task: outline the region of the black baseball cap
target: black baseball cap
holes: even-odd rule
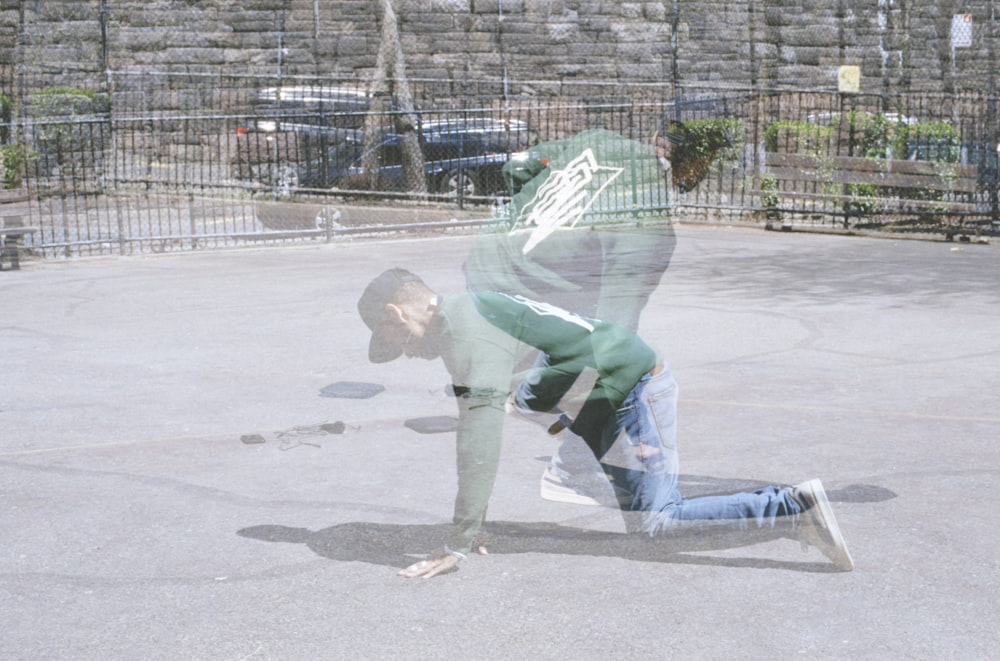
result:
[[[422,282],[421,278],[407,270],[399,268],[393,268],[384,272],[374,279],[367,287],[358,302],[358,310],[365,324],[372,332],[369,347],[369,360],[375,363],[386,363],[402,355],[402,348],[387,339],[385,333],[390,323],[386,316],[385,306],[393,301],[395,295],[399,288],[409,282]]]

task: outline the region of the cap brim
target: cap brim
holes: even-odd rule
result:
[[[384,363],[389,362],[401,356],[403,352],[401,348],[389,342],[375,333],[373,333],[370,341],[368,354],[369,358],[372,363]]]

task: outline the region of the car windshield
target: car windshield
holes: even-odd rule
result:
[[[343,141],[333,146],[328,153],[329,162],[336,164],[347,165],[361,157],[361,144],[351,141]]]

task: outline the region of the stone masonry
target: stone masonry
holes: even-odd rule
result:
[[[559,92],[546,84],[585,83],[647,84],[666,91],[692,87],[731,87],[836,89],[838,68],[845,64],[861,66],[863,91],[983,89],[992,84],[994,31],[987,0],[760,0],[756,1],[662,0],[654,3],[585,0],[395,0],[410,79],[504,82],[511,94]],[[19,0],[0,0],[0,83],[7,95],[48,87],[75,87],[102,90],[111,71],[223,72],[228,75],[337,77],[365,81],[375,65],[379,43],[378,0]],[[952,17],[968,15],[969,43],[955,47]]]

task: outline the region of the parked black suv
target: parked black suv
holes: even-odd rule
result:
[[[424,161],[424,174],[428,191],[455,197],[464,197],[493,194],[505,190],[501,170],[512,152],[522,151],[531,144],[526,124],[486,118],[431,120],[421,123],[417,134]],[[301,164],[297,172],[298,186],[305,188],[373,189],[383,191],[403,191],[414,188],[404,177],[402,136],[391,130],[386,130],[366,144],[360,131],[350,136],[340,135],[342,139],[316,158]],[[365,149],[374,150],[374,161],[378,168],[374,178],[367,176],[363,168]]]
[[[365,115],[356,109],[367,103],[360,93],[337,97],[328,89],[325,95],[268,91],[268,96],[285,104],[267,106],[268,110],[239,130],[237,156],[234,162],[234,178],[280,197],[300,189],[351,191],[406,191],[415,187],[404,179],[402,137],[388,127],[366,141],[360,126]],[[424,161],[424,174],[428,191],[454,197],[489,195],[505,191],[501,170],[511,153],[524,150],[533,143],[532,134],[524,122],[475,116],[446,119],[427,119],[427,114],[418,114],[417,134]],[[366,148],[378,166],[374,177],[363,171]]]

